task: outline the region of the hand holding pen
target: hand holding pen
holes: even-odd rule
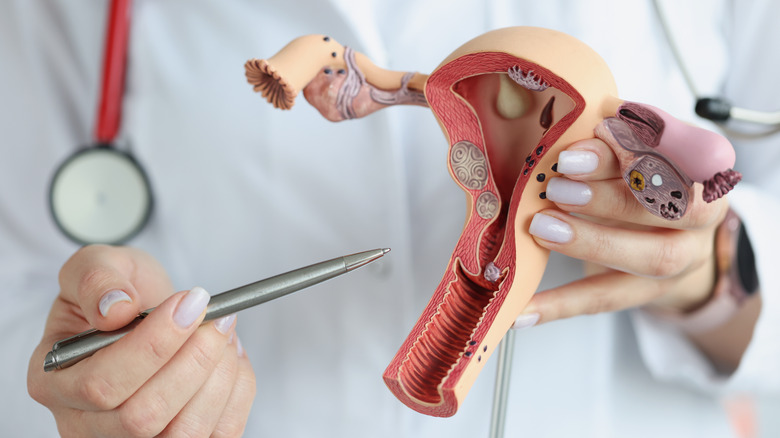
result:
[[[244,427],[255,393],[255,376],[235,334],[235,313],[223,314],[204,324],[209,297],[203,289],[197,288],[169,296],[173,288],[164,270],[151,256],[139,250],[96,245],[81,248],[63,267],[60,273],[60,293],[52,307],[41,342],[33,353],[28,370],[28,388],[33,397],[52,411],[62,434],[76,436],[116,436],[123,434],[150,436],[165,432],[220,431],[232,436],[239,436]],[[134,320],[139,313],[156,305],[154,310],[121,338],[76,366],[48,373],[43,372],[44,359],[55,342],[93,327],[103,331],[117,330]],[[234,309],[223,299],[222,309]]]

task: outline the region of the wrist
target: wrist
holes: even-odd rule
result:
[[[714,263],[715,267],[714,284],[707,299],[693,304],[682,310],[673,310],[669,308],[648,307],[647,311],[689,333],[700,333],[709,331],[726,323],[737,314],[749,297],[756,294],[758,283],[752,250],[743,225],[735,213],[730,209],[725,218],[716,230],[714,246],[715,258]]]

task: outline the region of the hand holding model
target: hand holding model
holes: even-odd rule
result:
[[[618,160],[610,147],[602,139],[590,139],[574,143],[559,155],[558,170],[562,175],[549,181],[546,194],[558,209],[548,209],[536,214],[529,230],[535,237],[538,244],[551,250],[589,262],[588,277],[561,287],[535,295],[523,313],[538,315],[540,323],[578,315],[620,310],[647,304],[682,313],[696,309],[709,299],[715,283],[714,235],[729,209],[725,198],[707,204],[700,199],[702,187],[695,185],[695,195],[686,215],[675,221],[669,221],[651,214],[637,202],[622,177]],[[521,320],[532,320],[534,316],[521,316]]]
[[[255,378],[250,364],[235,334],[235,316],[231,315],[201,326],[209,296],[201,287],[173,294],[173,288],[163,268],[149,255],[137,249],[96,245],[82,248],[67,261],[60,272],[60,293],[51,310],[42,339],[32,356],[28,371],[28,388],[33,397],[52,411],[63,436],[147,436],[202,433],[210,430],[212,436],[241,436],[255,393]],[[115,343],[76,365],[56,372],[44,373],[42,366],[45,355],[55,341],[93,327],[105,331],[117,329],[129,323],[138,313],[156,306],[155,310],[130,333]]]
[[[268,60],[251,59],[245,64],[247,80],[275,107],[289,110],[298,91],[331,122],[363,117],[392,104],[421,105],[420,93],[437,118],[449,145],[448,169],[467,197],[467,221],[444,276],[425,310],[383,375],[391,391],[407,406],[431,416],[452,416],[508,328],[587,313],[618,310],[650,303],[663,308],[689,312],[707,301],[714,284],[713,234],[728,210],[722,198],[742,177],[734,170],[735,152],[726,138],[687,124],[652,106],[619,99],[611,72],[599,55],[581,42],[565,34],[541,28],[519,27],[490,31],[460,46],[429,75],[384,70],[325,35],[300,36]],[[534,297],[547,261],[549,249],[612,269]],[[748,341],[750,329],[736,355],[726,361],[729,368],[735,367]],[[597,218],[596,222],[565,213],[574,212]],[[387,99],[383,96],[407,96],[403,99]]]

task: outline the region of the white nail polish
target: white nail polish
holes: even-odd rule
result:
[[[239,337],[236,337],[236,339],[237,355],[240,357],[244,357],[245,355],[245,351]]]
[[[570,180],[565,178],[556,177],[549,180],[546,190],[546,195],[549,200],[558,203],[581,206],[586,204],[592,199],[592,192],[588,184],[582,182]]]
[[[223,334],[227,334],[233,324],[233,323],[236,318],[236,314],[232,314],[223,317],[215,321],[214,324],[216,328],[219,332]]]
[[[210,295],[202,287],[193,287],[181,300],[173,315],[173,319],[176,324],[183,328],[189,327],[200,315],[206,308],[210,299]]]
[[[540,213],[536,213],[533,218],[528,231],[533,235],[545,240],[557,243],[568,243],[572,238],[573,232],[570,226],[565,222],[553,217]]]
[[[511,327],[511,329],[516,330],[520,330],[532,327],[539,321],[540,317],[540,313],[531,313],[529,314],[520,315],[515,321]]]
[[[113,305],[119,302],[132,302],[131,298],[124,291],[120,290],[112,290],[103,295],[100,300],[98,305],[100,313],[103,317],[107,316],[110,309]]]
[[[557,170],[559,172],[565,174],[577,175],[590,173],[596,170],[598,166],[598,156],[592,151],[574,150],[572,151],[563,151],[559,154]]]

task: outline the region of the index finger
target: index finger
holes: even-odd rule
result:
[[[558,159],[557,171],[570,179],[582,181],[592,181],[612,179],[620,177],[620,169],[618,160],[613,151],[604,141],[598,138],[593,138],[574,142],[565,150],[560,152]]]

